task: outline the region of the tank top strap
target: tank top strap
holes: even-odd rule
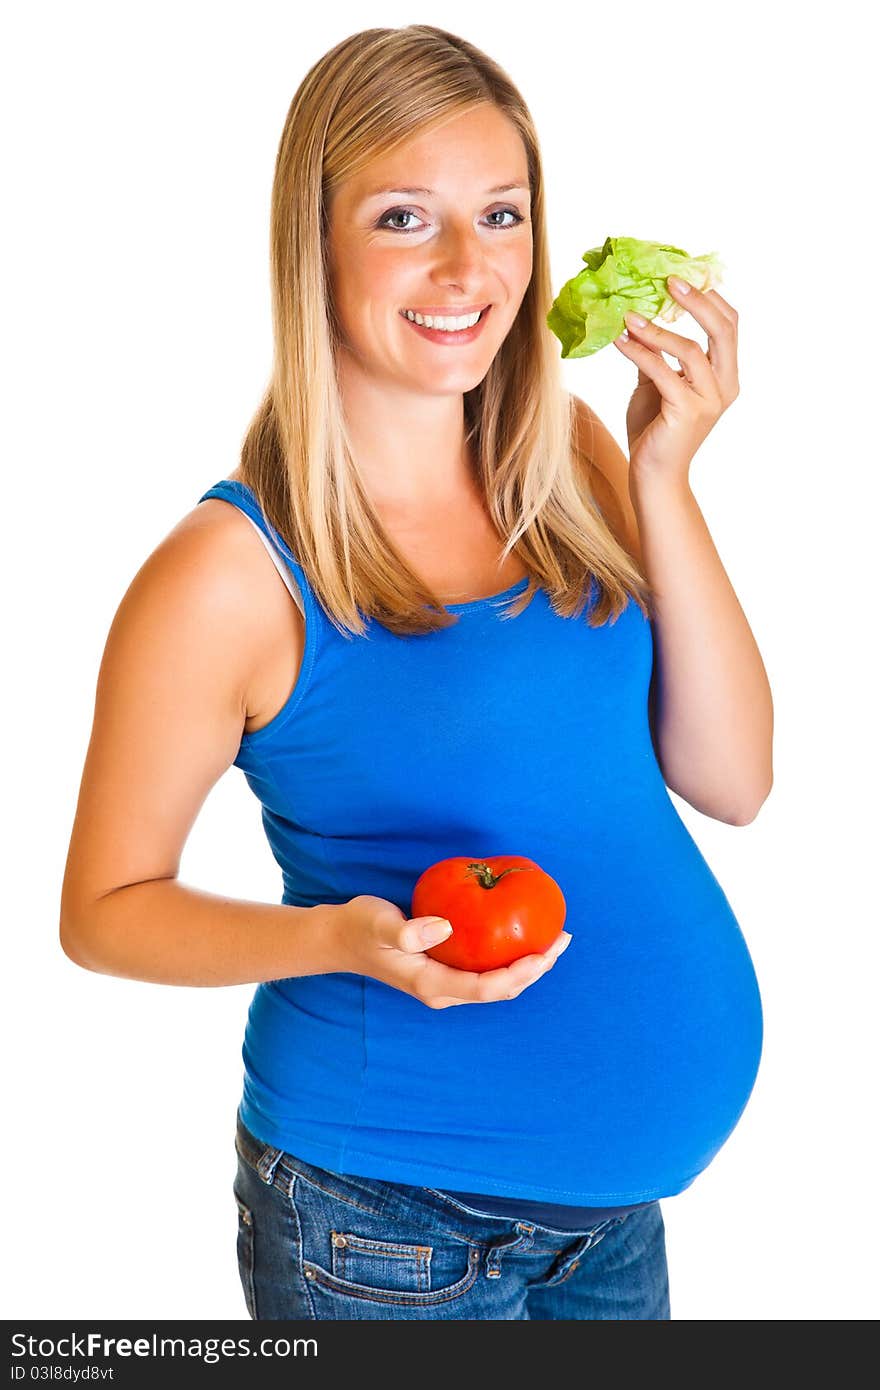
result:
[[[266,518],[251,488],[240,480],[222,479],[200,497],[199,502],[214,497],[232,503],[253,522],[274,553],[273,557],[278,554],[294,577],[305,607],[305,619],[311,618],[313,624],[321,624],[321,606],[313,592],[306,573],[294,556],[284,540]]]

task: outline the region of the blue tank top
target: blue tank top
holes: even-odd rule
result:
[[[527,577],[494,597],[445,606],[459,618],[452,628],[422,635],[394,635],[371,617],[364,635],[345,635],[329,620],[301,567],[243,483],[225,478],[203,495],[231,502],[254,521],[280,554],[303,599],[306,643],[300,673],[285,705],[265,727],[243,736],[235,762],[261,805],[262,825],[281,873],[282,903],[303,906],[345,902],[362,893],[387,898],[410,917],[413,885],[427,866],[447,857],[521,853],[556,879],[566,899],[570,947],[546,976],[513,1000],[435,1010],[385,983],[346,971],[258,984],[246,1018],[241,1119],[257,1138],[331,1171],[510,1203],[518,1215],[530,1203],[578,1212],[619,1210],[682,1192],[707,1167],[737,1125],[757,1077],[762,1047],[762,1006],[753,964],[730,904],[672,803],[651,743],[647,701],[653,658],[652,627],[632,598],[616,620],[598,627],[556,614],[543,588],[517,618],[503,618],[504,602],[526,589]]]

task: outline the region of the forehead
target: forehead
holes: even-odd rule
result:
[[[490,106],[483,106],[454,117],[438,128],[417,133],[388,153],[377,156],[342,185],[338,192],[350,203],[359,203],[372,197],[379,197],[389,191],[441,196],[470,193],[479,195],[521,189],[528,193],[528,164],[525,146],[517,128],[503,113]]]

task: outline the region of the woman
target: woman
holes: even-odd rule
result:
[[[483,52],[431,25],[355,33],[314,64],[292,102],[279,149],[271,206],[275,370],[234,474],[211,488],[143,565],[121,603],[108,637],[62,897],[62,947],[84,968],[163,984],[256,984],[244,1042],[244,1089],[236,1126],[239,1267],[249,1316],[264,1319],[669,1319],[662,1199],[685,1190],[728,1138],[749,1098],[761,1055],[761,1004],[748,950],[724,894],[672,806],[667,785],[705,813],[734,825],[751,821],[771,786],[772,703],[760,656],[687,483],[692,455],[736,393],[736,312],[714,291],[685,299],[711,349],[647,324],[617,346],[640,370],[628,416],[629,463],[591,409],[564,391],[546,314],[552,299],[541,165],[533,123],[515,86]],[[524,853],[557,879],[567,899],[566,928],[548,951],[482,974],[448,968],[426,954],[450,924],[408,915],[415,879],[443,857]],[[232,901],[178,883],[179,856],[204,798],[230,764],[245,772],[284,879],[281,906]]]

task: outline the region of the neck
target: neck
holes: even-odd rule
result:
[[[438,394],[415,393],[365,374],[350,354],[341,352],[338,375],[347,428],[357,469],[370,499],[378,506],[384,505],[425,512],[479,495],[472,447],[465,439],[464,402],[462,393]]]

